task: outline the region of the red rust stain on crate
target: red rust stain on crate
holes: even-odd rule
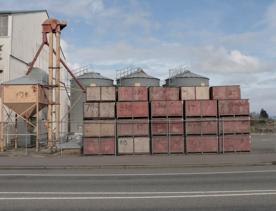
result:
[[[163,116],[172,116],[170,117],[177,116],[183,116],[183,106],[182,101],[152,101],[151,104],[151,110],[152,116],[158,117],[158,116],[162,117]]]
[[[168,153],[168,142],[167,137],[158,136],[154,136],[153,138],[152,136],[152,152],[155,153]]]
[[[84,138],[83,146],[83,150],[84,154],[89,155],[94,155],[101,154],[110,155],[115,154],[115,138]]]
[[[251,139],[249,134],[245,134],[243,135],[230,135],[220,136],[220,151],[223,152],[228,152],[245,151],[250,151],[251,149]]]
[[[188,153],[197,152],[218,152],[218,137],[216,136],[188,136],[186,139],[186,150]]]
[[[170,153],[183,153],[184,151],[184,138],[181,136],[169,136],[171,137],[163,136],[153,136],[152,139],[152,152],[157,154],[160,153],[169,153],[169,145],[170,147]]]
[[[250,117],[223,117],[225,118],[221,118],[219,122],[220,134],[227,134],[246,133],[250,133]]]
[[[148,109],[148,102],[117,102],[117,117],[121,118],[126,117],[148,117],[149,114]]]
[[[189,101],[185,101],[185,113],[186,117],[190,117],[194,116],[194,117],[198,116],[202,117],[207,116],[217,116],[217,101],[215,100],[187,100]]]
[[[99,148],[100,150],[100,148],[98,139],[91,140],[91,138],[84,138],[83,145],[83,153],[86,154],[99,154],[100,152]]]
[[[173,153],[184,153],[184,137],[180,136],[171,136],[170,138],[169,136],[170,148],[170,152]]]
[[[180,119],[173,118],[175,119],[166,119],[162,118],[164,119],[152,119],[151,122],[151,131],[152,135],[157,135],[176,134],[183,134],[184,132],[184,127],[183,120],[179,118]]]
[[[192,134],[217,134],[218,132],[218,122],[216,118],[188,118],[190,119],[186,119],[186,133],[187,135]]]
[[[216,99],[220,100],[229,99],[239,99],[241,98],[240,87],[239,85],[233,85],[231,86],[219,86],[211,87],[210,89],[211,95],[211,99]]]
[[[148,136],[149,134],[149,121],[146,119],[136,119],[134,120],[118,120],[117,123],[117,135],[120,136]]]
[[[148,99],[148,92],[147,87],[119,87],[118,90],[118,101],[147,101]]]
[[[247,99],[243,99],[241,100],[219,100],[218,104],[219,110],[219,114],[220,116],[224,116],[231,115],[231,116],[238,115],[249,115],[249,102]]]
[[[175,101],[179,100],[179,92],[180,92],[179,88],[173,87],[150,87],[149,91],[150,95],[150,101]]]

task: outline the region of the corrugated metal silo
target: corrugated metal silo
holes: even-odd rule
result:
[[[70,98],[71,103],[70,122],[70,131],[76,133],[82,133],[83,117],[83,104],[85,101],[85,95],[72,78],[71,83],[71,100]],[[113,86],[113,80],[103,76],[99,73],[95,72],[87,72],[77,77],[79,81],[84,87],[91,86]]]
[[[160,86],[160,79],[153,77],[149,75],[141,68],[137,68],[136,70],[131,72],[128,74],[124,75],[117,79],[117,85],[120,86],[145,86],[149,87],[154,86]]]
[[[165,86],[174,86],[178,87],[195,86],[209,86],[209,78],[194,73],[188,70],[184,70],[186,71],[180,72],[172,76],[167,79],[166,80]]]

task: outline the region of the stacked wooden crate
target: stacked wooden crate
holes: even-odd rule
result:
[[[209,87],[204,86],[202,87],[181,87],[181,100],[183,100],[185,108],[184,110],[185,126],[185,135],[186,151],[187,153],[204,152],[218,152],[218,132],[217,109],[217,100],[210,100],[209,91]]]
[[[147,87],[134,86],[132,87],[118,87],[118,101],[116,106],[117,110],[117,130],[118,154],[149,154],[150,152],[149,122],[148,93]]]
[[[151,114],[151,130],[152,152],[153,154],[166,153],[185,153],[184,142],[184,135],[183,112],[183,104],[179,97],[179,88],[173,87],[150,87],[149,91]]]
[[[83,141],[83,153],[87,155],[108,154],[115,154],[116,136],[115,108],[116,95],[116,91],[115,87],[95,87],[91,86],[87,87],[86,94],[86,101],[84,104],[84,110]]]
[[[210,93],[212,99],[218,100],[218,105],[219,127],[219,146],[220,152],[250,151],[251,146],[250,131],[249,103],[248,99],[241,99],[240,86],[218,86],[214,87],[211,87]]]
[[[250,135],[249,101],[241,98],[239,86],[227,86],[205,87],[149,87],[134,86],[132,87],[88,87],[84,107],[83,146],[83,150],[84,154],[148,154],[193,153],[250,151],[251,142]]]

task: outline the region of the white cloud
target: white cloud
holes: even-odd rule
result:
[[[170,65],[175,66],[182,64],[190,64],[196,71],[220,74],[231,73],[248,73],[269,72],[273,70],[272,65],[253,56],[245,54],[236,49],[228,50],[223,47],[219,47],[219,48],[211,46],[205,47],[186,47],[182,45],[161,45],[163,44],[149,47],[135,47],[124,42],[120,42],[112,45],[97,47],[77,48],[72,51],[76,58],[80,58],[81,62],[92,61],[96,64],[102,64],[106,63],[110,65],[114,61],[114,65],[118,63],[125,63],[127,66],[129,63],[140,64],[146,64],[149,68],[151,64],[155,66],[156,64],[163,65],[162,71]]]
[[[228,50],[222,47],[218,48],[210,47],[206,47],[208,48],[203,48],[198,59],[199,60],[196,66],[201,69],[222,74],[223,73],[252,73],[264,71],[271,71],[269,65],[264,62],[261,62],[258,58],[248,55],[243,54],[243,53],[236,49],[232,50]]]
[[[240,65],[245,66],[257,68],[259,66],[259,62],[258,59],[251,56],[245,55],[241,53],[241,52],[237,50],[232,50],[234,51],[231,51],[229,55],[229,59],[233,62]]]

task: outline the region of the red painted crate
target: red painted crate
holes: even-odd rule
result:
[[[184,153],[185,149],[184,151],[184,137],[180,136],[171,136],[169,137],[170,153]]]
[[[115,138],[84,138],[83,143],[83,153],[86,155],[96,155],[100,154],[111,155],[115,154]]]
[[[148,92],[147,87],[140,87],[136,86],[138,87],[119,87],[118,90],[118,101],[148,101]]]
[[[240,100],[219,100],[218,102],[218,106],[219,116],[232,116],[245,115],[249,115],[249,102],[247,99],[244,99]]]
[[[137,119],[133,120],[117,120],[117,135],[120,136],[148,136],[149,134],[149,120],[145,119]]]
[[[169,116],[171,117],[176,116],[183,116],[183,105],[182,101],[152,101],[151,104],[151,115],[154,117],[162,117]]]
[[[190,118],[185,120],[186,122],[186,132],[184,132],[188,135],[195,134],[193,135],[208,134],[218,134],[218,122],[216,118]]]
[[[225,118],[221,118],[219,122],[220,134],[229,134],[246,133],[250,133],[250,117],[223,117]]]
[[[157,154],[165,153],[184,153],[184,140],[183,136],[173,136],[167,137],[169,136],[153,136],[152,139],[152,153]],[[169,151],[169,145],[170,147],[170,152]]]
[[[200,153],[209,152],[218,152],[218,136],[211,136],[208,135],[204,136],[190,136],[186,137],[186,151],[189,153],[197,153],[202,152]]]
[[[243,134],[241,135],[230,135],[220,136],[220,152],[240,152],[244,151],[244,152],[252,150],[251,149],[251,138],[249,134]]]
[[[116,103],[117,107],[117,116],[118,118],[135,117],[148,117],[149,115],[148,106],[148,102],[118,102]]]
[[[179,92],[180,92],[179,88],[173,87],[150,87],[149,89],[150,97],[150,101],[176,101],[180,99]]]
[[[176,134],[183,134],[184,132],[184,127],[183,120],[179,118],[170,119],[166,119],[162,118],[164,119],[152,119],[151,122],[151,134],[154,135],[159,135]]]
[[[210,88],[211,99],[221,100],[228,99],[241,99],[240,85],[233,85],[231,86],[215,86]]]
[[[217,101],[215,100],[187,100],[189,101],[185,101],[185,113],[186,117],[203,117],[212,116],[216,117],[218,112],[217,111]]]

